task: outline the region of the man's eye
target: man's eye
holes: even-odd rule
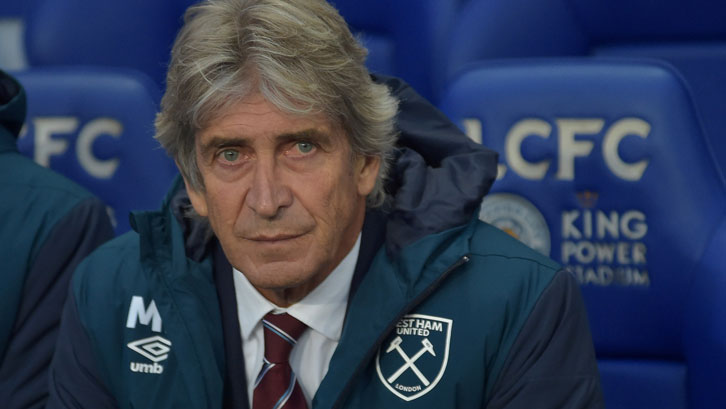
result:
[[[300,142],[296,143],[297,148],[301,153],[305,154],[309,153],[314,150],[314,146],[312,143],[306,142]]]
[[[235,150],[229,149],[228,149],[221,152],[221,155],[224,160],[230,162],[235,162],[239,157],[239,152]]]

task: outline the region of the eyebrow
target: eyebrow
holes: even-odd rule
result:
[[[304,140],[316,143],[320,145],[327,144],[331,142],[332,135],[327,132],[321,131],[320,129],[310,128],[297,132],[282,134],[277,136],[276,139],[279,142],[286,142],[291,141]]]
[[[320,145],[325,145],[331,142],[332,137],[329,133],[313,128],[309,128],[300,131],[280,134],[273,137],[277,143],[301,140],[305,140],[316,143]],[[218,136],[213,136],[205,143],[201,145],[200,149],[202,156],[206,156],[211,151],[226,147],[245,147],[251,145],[251,138],[242,136],[234,137]]]
[[[203,157],[206,157],[210,151],[213,151],[224,147],[241,146],[245,146],[249,145],[249,139],[242,137],[234,137],[214,136],[209,140],[200,146],[200,151]]]

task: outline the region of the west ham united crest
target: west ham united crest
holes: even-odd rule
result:
[[[417,314],[410,314],[401,318],[397,324],[394,332],[383,343],[376,359],[377,372],[381,381],[393,394],[406,401],[414,400],[433,390],[444,374],[447,365],[452,327],[452,320],[433,316]]]

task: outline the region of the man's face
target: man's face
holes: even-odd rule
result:
[[[194,208],[201,215],[207,217],[231,264],[243,273],[261,294],[279,306],[286,306],[299,300],[322,282],[351,249],[362,227],[365,210],[365,198],[373,188],[379,167],[379,158],[354,156],[345,132],[322,115],[298,116],[281,112],[257,93],[235,105],[196,135],[197,161],[206,189],[197,191],[187,187]]]

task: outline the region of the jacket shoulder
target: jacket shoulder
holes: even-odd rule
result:
[[[104,205],[88,191],[79,185],[54,171],[41,167],[28,158],[16,152],[0,154],[0,197],[4,198],[0,203],[0,212],[5,216],[7,221],[3,227],[3,234],[22,235],[27,238],[9,247],[15,251],[22,244],[29,253],[27,257],[33,260],[40,247],[57,224],[69,216],[81,220],[100,211],[105,214]]]
[[[508,234],[489,224],[477,221],[470,239],[470,260],[466,268],[470,284],[482,289],[481,294],[486,301],[488,309],[508,308],[513,311],[518,311],[523,319],[527,316],[545,289],[551,284],[558,273],[563,271],[559,264],[525,245]]]
[[[535,401],[543,402],[540,387],[545,384],[552,389],[553,400],[570,396],[582,396],[583,401],[591,402],[594,408],[601,401],[594,355],[585,310],[576,279],[556,262],[528,247],[510,235],[485,222],[477,222],[471,237],[470,253],[471,261],[468,266],[469,285],[478,289],[478,298],[472,302],[472,309],[487,312],[477,317],[479,322],[488,318],[496,324],[487,327],[497,336],[499,353],[492,359],[485,388],[489,407],[510,407],[501,403],[511,399],[510,393],[518,388],[524,392],[517,395],[517,403],[511,407],[531,407]],[[504,325],[495,317],[508,317]],[[552,403],[544,406],[555,407],[558,403]],[[563,355],[561,351],[570,351]]]
[[[548,257],[534,250],[515,238],[490,224],[482,221],[477,221],[471,240],[471,252],[472,256],[511,259],[532,263],[546,270],[554,272],[561,269],[561,265]]]
[[[42,192],[45,199],[50,198],[53,200],[61,200],[69,202],[84,200],[92,195],[89,191],[75,182],[56,172],[35,163],[32,159],[28,158],[17,152],[3,154],[3,163],[0,167],[3,171],[4,178],[0,179],[0,184],[3,189],[38,191]]]
[[[140,256],[139,235],[132,230],[103,244],[90,254],[79,266],[75,272],[72,281],[72,289],[79,304],[85,304],[90,301],[88,297],[104,297],[129,287],[129,284],[140,279],[142,270]]]

